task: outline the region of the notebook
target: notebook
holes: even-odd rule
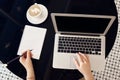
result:
[[[112,25],[116,17],[111,15],[103,15],[85,14],[79,14],[61,13],[51,13],[51,17],[52,21],[55,31],[54,52],[53,50],[53,68],[64,69],[76,69],[76,67],[73,62],[73,57],[77,58],[76,57],[76,53],[81,52],[88,55],[90,60],[91,66],[91,70],[97,71],[101,71],[104,70],[105,64],[105,52],[106,48],[105,46],[106,42],[105,36]]]
[[[25,25],[25,26],[22,37],[20,43],[19,48],[17,54],[18,55],[23,55],[21,54],[27,50],[31,50],[32,54],[32,58],[39,60],[40,58],[41,53],[44,42],[45,37],[47,29],[46,28],[42,28],[28,25]]]

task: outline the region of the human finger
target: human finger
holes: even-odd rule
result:
[[[20,57],[19,62],[22,63],[26,60],[25,59],[22,55],[22,57]]]
[[[78,70],[80,65],[77,60],[77,58],[76,60],[73,56],[73,60],[75,65]]]
[[[19,61],[25,60],[25,55],[27,51],[23,51],[25,52],[22,52],[22,54],[19,60],[21,60]]]
[[[88,62],[88,58],[87,55],[80,52],[79,51],[79,54],[82,58],[82,60]]]
[[[21,56],[22,58],[26,58],[27,57],[26,53],[27,55],[27,51],[24,51]]]
[[[27,52],[27,58],[31,59],[29,58],[33,57],[31,55],[31,51],[29,49]]]
[[[79,61],[80,63],[83,62],[82,56],[78,53],[77,54],[78,63]]]
[[[89,60],[89,56],[85,54],[85,56],[88,62],[91,62]]]

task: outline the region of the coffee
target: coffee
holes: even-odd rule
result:
[[[47,9],[44,5],[35,3],[36,4],[31,5],[28,9],[26,13],[26,17],[29,22],[33,24],[39,24],[43,22],[47,19],[48,14],[48,10]]]
[[[41,10],[38,4],[36,2],[35,4],[29,7],[28,12],[31,17],[36,17],[40,16],[42,11]]]

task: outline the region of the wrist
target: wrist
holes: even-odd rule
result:
[[[85,80],[94,80],[94,78],[91,72],[90,74],[84,75]]]
[[[35,80],[35,77],[30,76],[29,78],[27,75],[26,80]]]
[[[34,70],[27,70],[27,78],[26,76],[27,80],[35,80],[35,75]]]
[[[26,80],[35,80],[35,76],[33,75],[27,75]]]

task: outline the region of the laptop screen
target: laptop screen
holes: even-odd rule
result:
[[[97,17],[99,18],[95,17],[78,17],[74,16],[76,17],[70,16],[55,16],[56,25],[58,30],[58,31],[65,32],[73,32],[88,33],[97,33],[101,34],[104,33],[104,32],[111,20],[111,18],[101,18]]]

